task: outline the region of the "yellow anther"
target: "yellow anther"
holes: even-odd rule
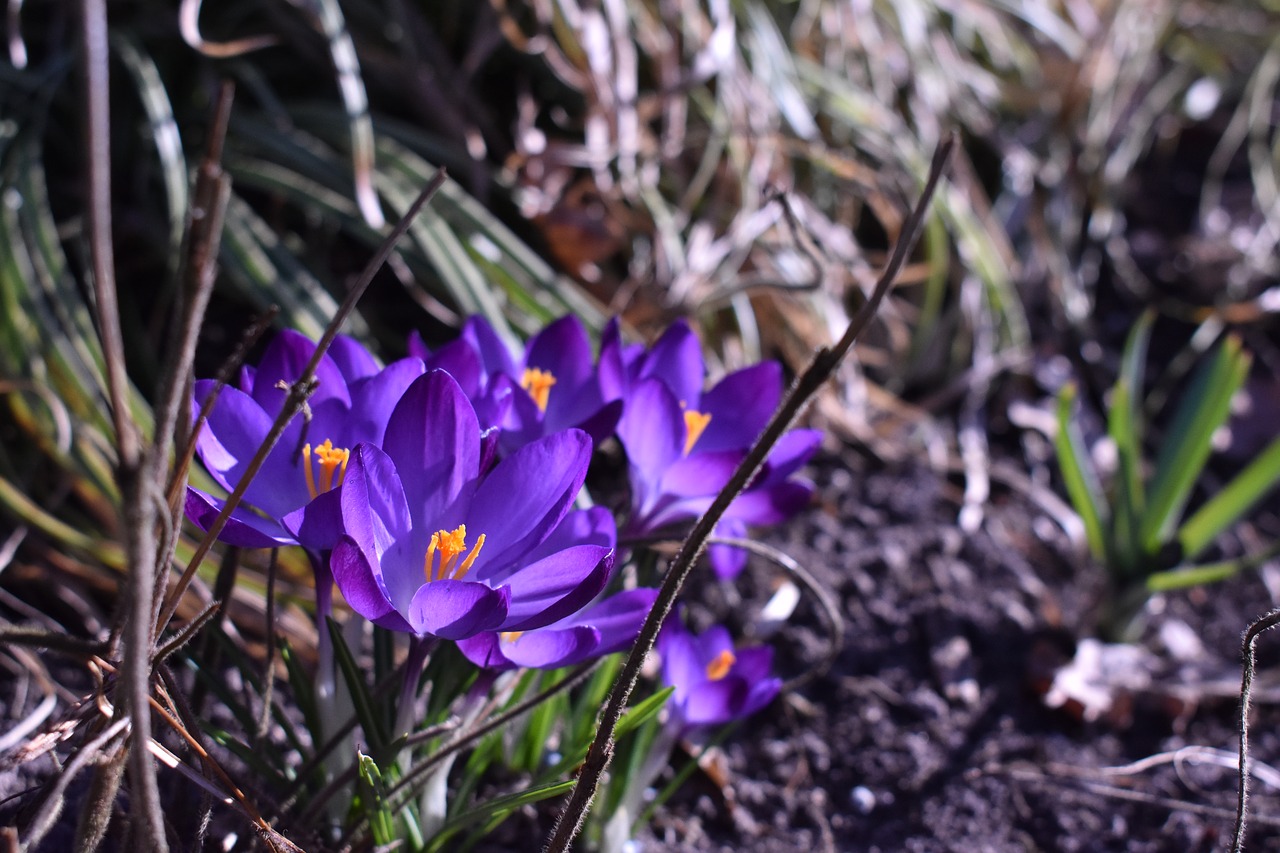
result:
[[[550,372],[535,368],[525,368],[520,386],[529,393],[541,411],[545,412],[547,407],[551,388],[556,382],[555,378]]]
[[[444,578],[461,579],[470,570],[485,542],[485,535],[481,534],[477,539],[474,548],[467,554],[465,524],[451,531],[440,530],[432,534],[424,560],[424,571],[427,581],[439,580]],[[438,554],[439,562],[434,561]],[[465,553],[466,557],[459,562]]]
[[[313,499],[322,493],[327,492],[342,483],[351,452],[345,448],[335,448],[327,438],[324,443],[313,450],[320,468],[319,487],[312,469],[312,445],[306,444],[303,449],[304,473],[309,494]]]
[[[726,649],[722,651],[711,661],[707,665],[705,671],[708,678],[713,681],[718,681],[724,678],[729,672],[736,661],[736,658],[732,651]]]
[[[711,419],[711,415],[702,413],[691,409],[687,409],[683,412],[686,428],[686,435],[684,451],[685,455],[689,453],[707,427]]]
[[[499,634],[501,641],[509,643],[514,643],[523,635],[524,631],[515,631],[511,632],[502,632]]]

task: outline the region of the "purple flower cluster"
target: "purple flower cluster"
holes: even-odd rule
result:
[[[651,347],[623,344],[616,320],[607,327],[598,358],[580,321],[568,316],[549,325],[515,355],[483,319],[471,318],[456,341],[431,352],[415,337],[408,358],[383,367],[355,341],[340,337],[319,363],[317,391],[271,452],[220,536],[226,542],[247,547],[304,546],[316,564],[318,586],[333,578],[353,611],[387,629],[455,641],[470,660],[488,668],[558,667],[619,650],[631,643],[654,600],[654,590],[634,589],[601,598],[613,575],[619,537],[613,514],[603,508],[576,509],[595,445],[616,435],[628,457],[631,503],[623,531],[631,539],[676,531],[709,507],[779,401],[783,381],[777,364],[761,364],[730,374],[704,394],[705,369],[698,340],[679,322]],[[316,348],[299,333],[284,332],[273,341],[257,368],[244,368],[236,385],[223,388],[197,441],[197,450],[217,484],[233,491]],[[808,504],[812,486],[793,476],[817,448],[818,433],[801,429],[787,434],[747,490],[731,506],[718,532],[740,538],[749,524],[776,524]],[[189,518],[207,530],[226,501],[192,487],[185,502]],[[741,550],[716,547],[711,560],[721,578],[736,576],[746,558]],[[215,387],[207,380],[195,386],[193,408],[198,409]],[[698,699],[684,713],[700,720]]]
[[[616,324],[607,329],[601,360],[603,373],[607,357],[614,362],[626,405],[616,433],[627,452],[632,490],[632,511],[626,532],[638,536],[656,533],[701,516],[722,489],[780,402],[783,386],[780,366],[775,362],[765,362],[731,373],[704,394],[705,367],[699,342],[684,321],[676,321],[650,349],[618,345]],[[730,505],[716,531],[721,537],[744,538],[747,525],[773,525],[792,517],[811,501],[812,485],[793,476],[818,449],[820,431],[800,429],[784,435],[747,489]],[[712,545],[711,565],[721,579],[730,580],[742,571],[746,557],[744,550]]]

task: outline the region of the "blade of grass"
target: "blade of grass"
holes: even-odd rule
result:
[[[1280,437],[1276,437],[1251,463],[1190,517],[1179,530],[1178,537],[1183,550],[1184,559],[1192,559],[1203,551],[1222,531],[1245,515],[1264,497],[1280,484]]]
[[[449,820],[431,841],[428,848],[434,851],[444,849],[444,845],[453,835],[475,824],[500,816],[504,816],[524,806],[557,796],[566,792],[573,786],[573,781],[563,781],[537,786],[515,793],[495,798],[472,808]]]
[[[332,618],[326,618],[326,625],[333,643],[336,661],[347,685],[359,721],[372,753],[381,756],[387,755],[390,737],[385,722],[381,719],[364,678],[363,670],[356,661],[345,641],[341,628]]]
[[[1138,566],[1142,552],[1139,534],[1139,525],[1145,501],[1141,470],[1141,459],[1143,427],[1139,402],[1143,389],[1147,351],[1155,316],[1154,312],[1148,311],[1141,316],[1131,331],[1122,356],[1120,373],[1113,388],[1108,413],[1108,433],[1116,448],[1118,459],[1117,487],[1113,509],[1112,536],[1113,558],[1125,574],[1131,574]]]
[[[1198,369],[1180,404],[1156,462],[1156,473],[1148,491],[1149,501],[1143,513],[1140,533],[1144,550],[1149,554],[1157,553],[1163,543],[1172,536],[1178,519],[1211,451],[1213,434],[1227,419],[1232,398],[1242,385],[1251,361],[1250,356],[1242,350],[1240,340],[1234,336],[1228,336],[1207,362]]]
[[[1076,385],[1069,383],[1059,392],[1057,410],[1057,433],[1054,439],[1056,454],[1066,489],[1075,510],[1083,522],[1090,551],[1096,560],[1105,561],[1109,553],[1109,545],[1104,528],[1104,520],[1109,517],[1109,510],[1085,448],[1083,438],[1072,417],[1072,407],[1077,395]]]

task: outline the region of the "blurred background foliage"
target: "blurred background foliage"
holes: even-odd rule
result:
[[[897,234],[941,135],[955,129],[963,142],[920,247],[873,330],[815,409],[814,419],[882,461],[920,457],[958,477],[962,525],[977,525],[993,479],[1030,492],[1083,542],[1062,501],[1048,492],[1056,391],[1074,375],[1086,420],[1100,417],[1128,329],[1147,306],[1155,307],[1156,407],[1230,327],[1254,355],[1255,421],[1238,427],[1224,464],[1241,464],[1273,435],[1280,357],[1274,344],[1280,221],[1276,89],[1280,76],[1280,6],[1273,0],[1061,0],[486,0],[227,0],[214,4],[119,0],[111,4],[114,220],[123,314],[137,420],[144,425],[178,278],[192,169],[200,161],[219,83],[233,80],[237,93],[223,162],[234,180],[211,319],[203,338],[197,375],[212,376],[267,305],[280,305],[279,323],[316,336],[383,232],[442,164],[453,179],[415,224],[345,330],[398,358],[411,331],[439,343],[465,315],[481,312],[513,339],[570,310],[595,327],[616,312],[638,333],[652,333],[677,315],[695,319],[714,358],[727,366],[779,356],[794,369],[845,326]],[[6,605],[77,633],[99,631],[121,567],[101,355],[88,308],[81,87],[73,3],[8,3],[0,65],[0,509]],[[263,607],[261,566],[250,556],[228,614],[253,642]],[[52,568],[64,581],[37,613],[14,590],[47,580]],[[297,609],[285,609],[280,631],[296,639],[315,632]],[[309,570],[296,564],[283,591],[305,603]],[[1023,452],[1027,467],[990,460],[994,440]]]

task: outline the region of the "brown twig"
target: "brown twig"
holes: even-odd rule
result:
[[[97,328],[100,337],[118,456],[116,473],[122,496],[123,528],[129,572],[124,614],[123,700],[118,710],[130,720],[135,745],[150,741],[150,713],[146,703],[150,688],[150,661],[154,626],[151,619],[156,557],[155,508],[143,471],[140,437],[130,416],[129,391],[114,272],[111,207],[111,174],[108,29],[105,0],[84,0],[80,17],[85,89],[89,241]],[[130,749],[128,764],[137,840],[146,847],[160,852],[167,849],[155,768],[144,749]]]
[[[1256,668],[1256,641],[1261,634],[1280,624],[1280,609],[1275,609],[1255,620],[1246,630],[1242,645],[1243,669],[1239,706],[1239,750],[1237,810],[1235,827],[1231,849],[1233,853],[1238,853],[1242,850],[1247,821],[1248,782],[1249,776],[1248,719],[1251,700],[1252,685]]]
[[[639,676],[641,665],[653,646],[663,622],[670,613],[688,575],[724,512],[756,473],[779,438],[805,408],[810,399],[832,375],[863,329],[869,324],[892,285],[922,229],[927,208],[940,181],[955,143],[955,135],[948,135],[936,150],[921,197],[904,226],[888,263],[869,298],[849,324],[840,340],[834,346],[819,348],[804,371],[798,377],[727,484],[696,524],[669,566],[654,605],[611,692],[590,750],[566,808],[555,825],[545,849],[554,853],[566,851],[581,828],[599,782],[613,755],[613,734]]]

